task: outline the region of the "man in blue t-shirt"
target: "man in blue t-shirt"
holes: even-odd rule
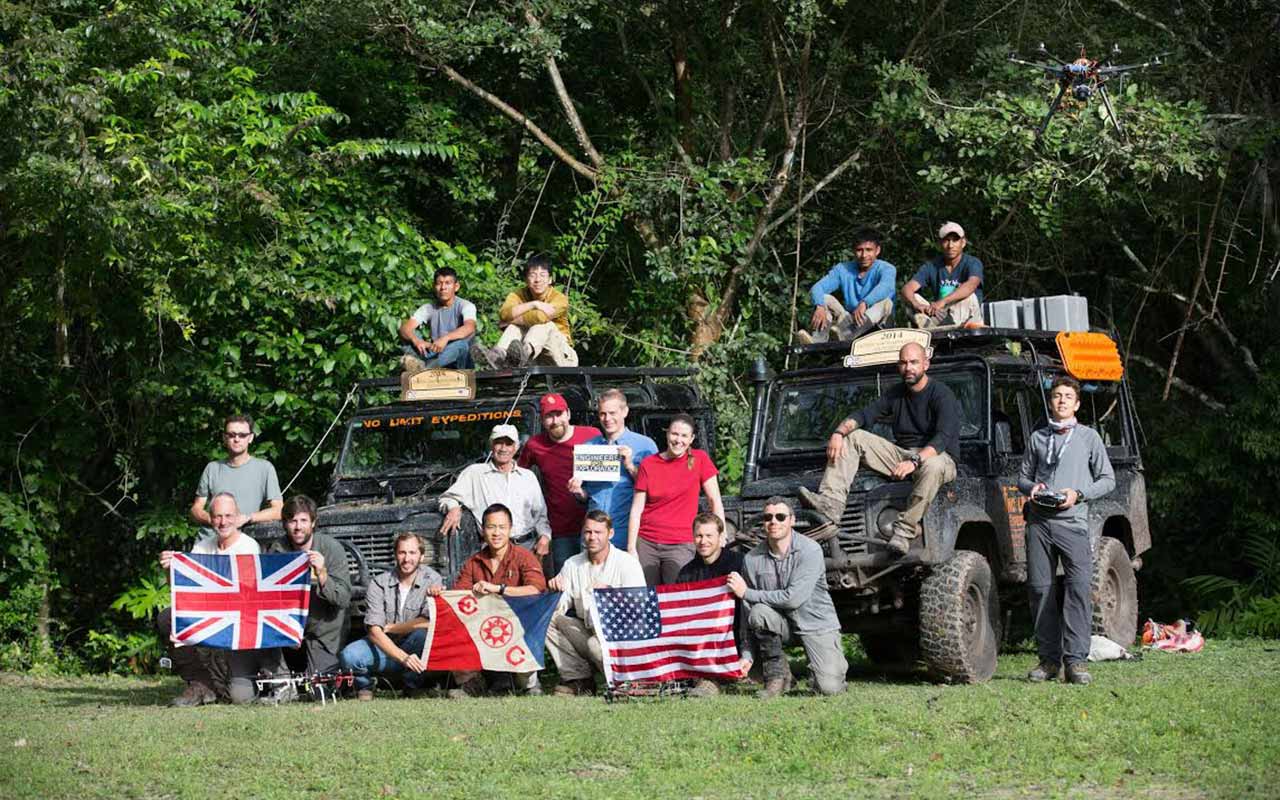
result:
[[[627,547],[628,525],[634,490],[634,480],[642,460],[659,452],[656,443],[649,437],[632,431],[624,425],[629,410],[625,394],[620,389],[608,389],[598,396],[598,418],[603,434],[584,443],[588,445],[617,445],[620,464],[620,477],[616,482],[571,480],[568,487],[574,495],[588,504],[588,511],[599,510],[609,515],[613,526],[611,541],[613,546],[625,551]]]
[[[879,233],[870,229],[862,229],[855,234],[855,261],[838,262],[826,275],[812,286],[810,294],[814,309],[810,322],[810,331],[798,330],[794,337],[800,345],[831,341],[849,341],[869,331],[882,321],[891,318],[893,310],[893,297],[896,278],[896,266],[879,259],[881,245]],[[834,296],[839,291],[844,303]]]
[[[470,302],[457,296],[460,284],[456,271],[449,267],[440,267],[434,273],[434,285],[435,303],[424,303],[408,318],[401,323],[399,333],[404,342],[402,365],[407,372],[418,372],[426,368],[445,368],[468,369],[474,367],[471,347],[476,331],[476,307]],[[425,323],[431,338],[422,338],[416,330]],[[487,362],[481,366],[492,367]]]
[[[984,278],[982,261],[964,253],[967,242],[964,229],[956,222],[946,222],[939,228],[938,235],[941,254],[921,266],[914,277],[902,287],[901,296],[913,311],[912,318],[918,328],[930,328],[945,326],[981,325],[983,321],[981,306],[983,301],[982,286]],[[922,295],[922,291],[933,295],[937,298],[931,302]]]

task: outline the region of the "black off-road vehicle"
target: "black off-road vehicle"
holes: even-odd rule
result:
[[[946,680],[976,683],[992,676],[1006,618],[1000,608],[1026,607],[1025,501],[1017,488],[1017,474],[1029,434],[1047,421],[1046,387],[1065,367],[1053,332],[990,328],[933,333],[930,379],[943,381],[954,391],[963,409],[957,480],[944,485],[925,515],[922,532],[905,556],[896,557],[882,545],[910,491],[912,482],[887,480],[864,468],[859,472],[836,530],[819,536],[826,555],[827,576],[844,631],[858,633],[869,659],[884,665],[911,665],[922,659],[932,673]],[[849,367],[849,344],[797,346],[791,352],[804,366],[770,377],[761,358],[755,368],[756,397],[742,492],[728,501],[728,516],[738,538],[747,544],[764,538],[759,516],[766,498],[776,494],[790,499],[797,512],[797,532],[816,530],[823,521],[799,503],[798,487],[816,490],[825,464],[825,445],[837,424],[899,379],[894,362]],[[1086,380],[1079,419],[1101,434],[1116,473],[1117,487],[1110,495],[1088,502],[1090,535],[1096,540],[1093,590],[1095,631],[1127,645],[1134,640],[1137,622],[1136,571],[1151,544],[1146,493],[1131,397],[1124,381]],[[879,349],[896,353],[895,330],[864,336],[885,338]],[[873,431],[892,440],[892,431],[882,424]]]
[[[361,635],[365,590],[371,577],[394,567],[392,541],[397,532],[419,532],[428,544],[424,561],[451,582],[465,561],[479,548],[478,525],[470,513],[464,512],[461,531],[447,538],[438,533],[443,518],[437,500],[466,466],[483,461],[489,454],[489,433],[494,425],[507,422],[519,428],[523,442],[540,431],[538,400],[543,393],[557,391],[567,399],[573,424],[596,426],[597,395],[610,388],[622,389],[629,401],[628,427],[663,443],[669,418],[678,413],[690,413],[698,422],[697,446],[714,453],[714,416],[692,382],[693,369],[567,368],[537,366],[513,370],[477,373],[474,400],[399,402],[400,381],[394,378],[364,381],[361,386],[362,405],[346,423],[343,442],[324,506],[319,511],[318,529],[340,541],[346,549],[353,582],[352,622]],[[255,526],[250,532],[261,539],[282,535],[279,523]]]

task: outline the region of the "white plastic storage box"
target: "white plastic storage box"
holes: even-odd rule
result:
[[[1022,300],[1000,300],[986,303],[986,308],[984,312],[984,321],[987,326],[995,328],[1004,328],[1015,329],[1024,327],[1021,321],[1021,312]]]
[[[1088,303],[1085,297],[1074,295],[1059,295],[1047,297],[1036,298],[1035,303],[1039,329],[1049,331],[1089,331]]]

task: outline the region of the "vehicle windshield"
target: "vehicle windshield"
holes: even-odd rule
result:
[[[349,423],[346,443],[338,467],[339,477],[352,478],[405,474],[436,474],[453,472],[466,465],[483,459],[490,449],[488,438],[493,426],[507,420],[507,408],[470,409],[415,411],[410,413],[360,418]],[[528,435],[525,410],[516,407],[509,422],[521,430],[522,442]]]
[[[810,382],[778,386],[773,393],[770,412],[774,432],[769,443],[772,452],[790,452],[825,448],[832,432],[843,419],[877,399],[882,391],[901,380],[895,372],[885,373],[860,373],[841,380],[830,380],[820,384]],[[986,427],[986,397],[984,372],[977,368],[936,369],[929,372],[930,380],[940,380],[953,390],[962,406],[961,439],[980,438]],[[892,441],[894,433],[886,423],[878,423],[872,431]]]

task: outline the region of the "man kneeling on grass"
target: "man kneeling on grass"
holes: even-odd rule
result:
[[[824,557],[821,546],[804,536],[794,535],[794,512],[787,500],[776,496],[766,501],[763,512],[766,540],[744,557],[744,573],[732,573],[727,580],[730,590],[750,606],[748,621],[754,637],[765,683],[758,696],[767,699],[783,694],[791,688],[792,677],[783,646],[797,642],[803,646],[808,657],[812,688],[822,695],[844,693],[848,665],[843,651],[839,621],[828,590]]]
[[[694,518],[693,529],[695,557],[678,572],[677,583],[691,583],[716,578],[723,578],[731,574],[744,572],[744,560],[740,553],[725,548],[726,543],[724,522],[713,512],[701,512]],[[735,604],[735,616],[734,633],[740,661],[740,675],[745,678],[751,669],[754,660],[745,604],[739,598]],[[720,693],[719,683],[715,680],[705,678],[699,680],[689,692],[690,696],[714,696]]]
[[[594,588],[644,587],[647,583],[638,559],[610,543],[613,525],[610,515],[597,509],[588,511],[583,522],[582,536],[583,550],[569,559],[556,577],[548,583],[549,590],[563,592],[559,605],[547,631],[546,644],[558,668],[561,680],[553,692],[560,697],[595,693],[594,671],[603,671],[603,658],[599,636],[592,626],[591,613],[594,606]]]
[[[547,588],[539,557],[524,548],[511,543],[512,515],[509,508],[499,502],[486,507],[482,515],[481,533],[486,545],[464,564],[452,588],[456,590],[469,590],[478,598],[486,595],[525,596],[540,594]],[[451,674],[457,686],[447,693],[453,699],[483,695],[487,688],[508,691],[513,681],[515,688],[529,695],[542,695],[537,673],[508,673],[485,671],[456,671]],[[429,593],[434,596],[441,593],[443,587],[433,587]]]
[[[441,576],[428,566],[421,563],[424,549],[422,540],[416,533],[402,532],[396,536],[394,543],[396,568],[378,576],[371,581],[366,594],[365,624],[369,636],[345,646],[339,657],[341,670],[354,673],[358,700],[373,700],[374,678],[380,674],[403,674],[406,693],[415,693],[422,687],[425,668],[420,656],[425,644],[429,617],[430,589],[443,585]]]

